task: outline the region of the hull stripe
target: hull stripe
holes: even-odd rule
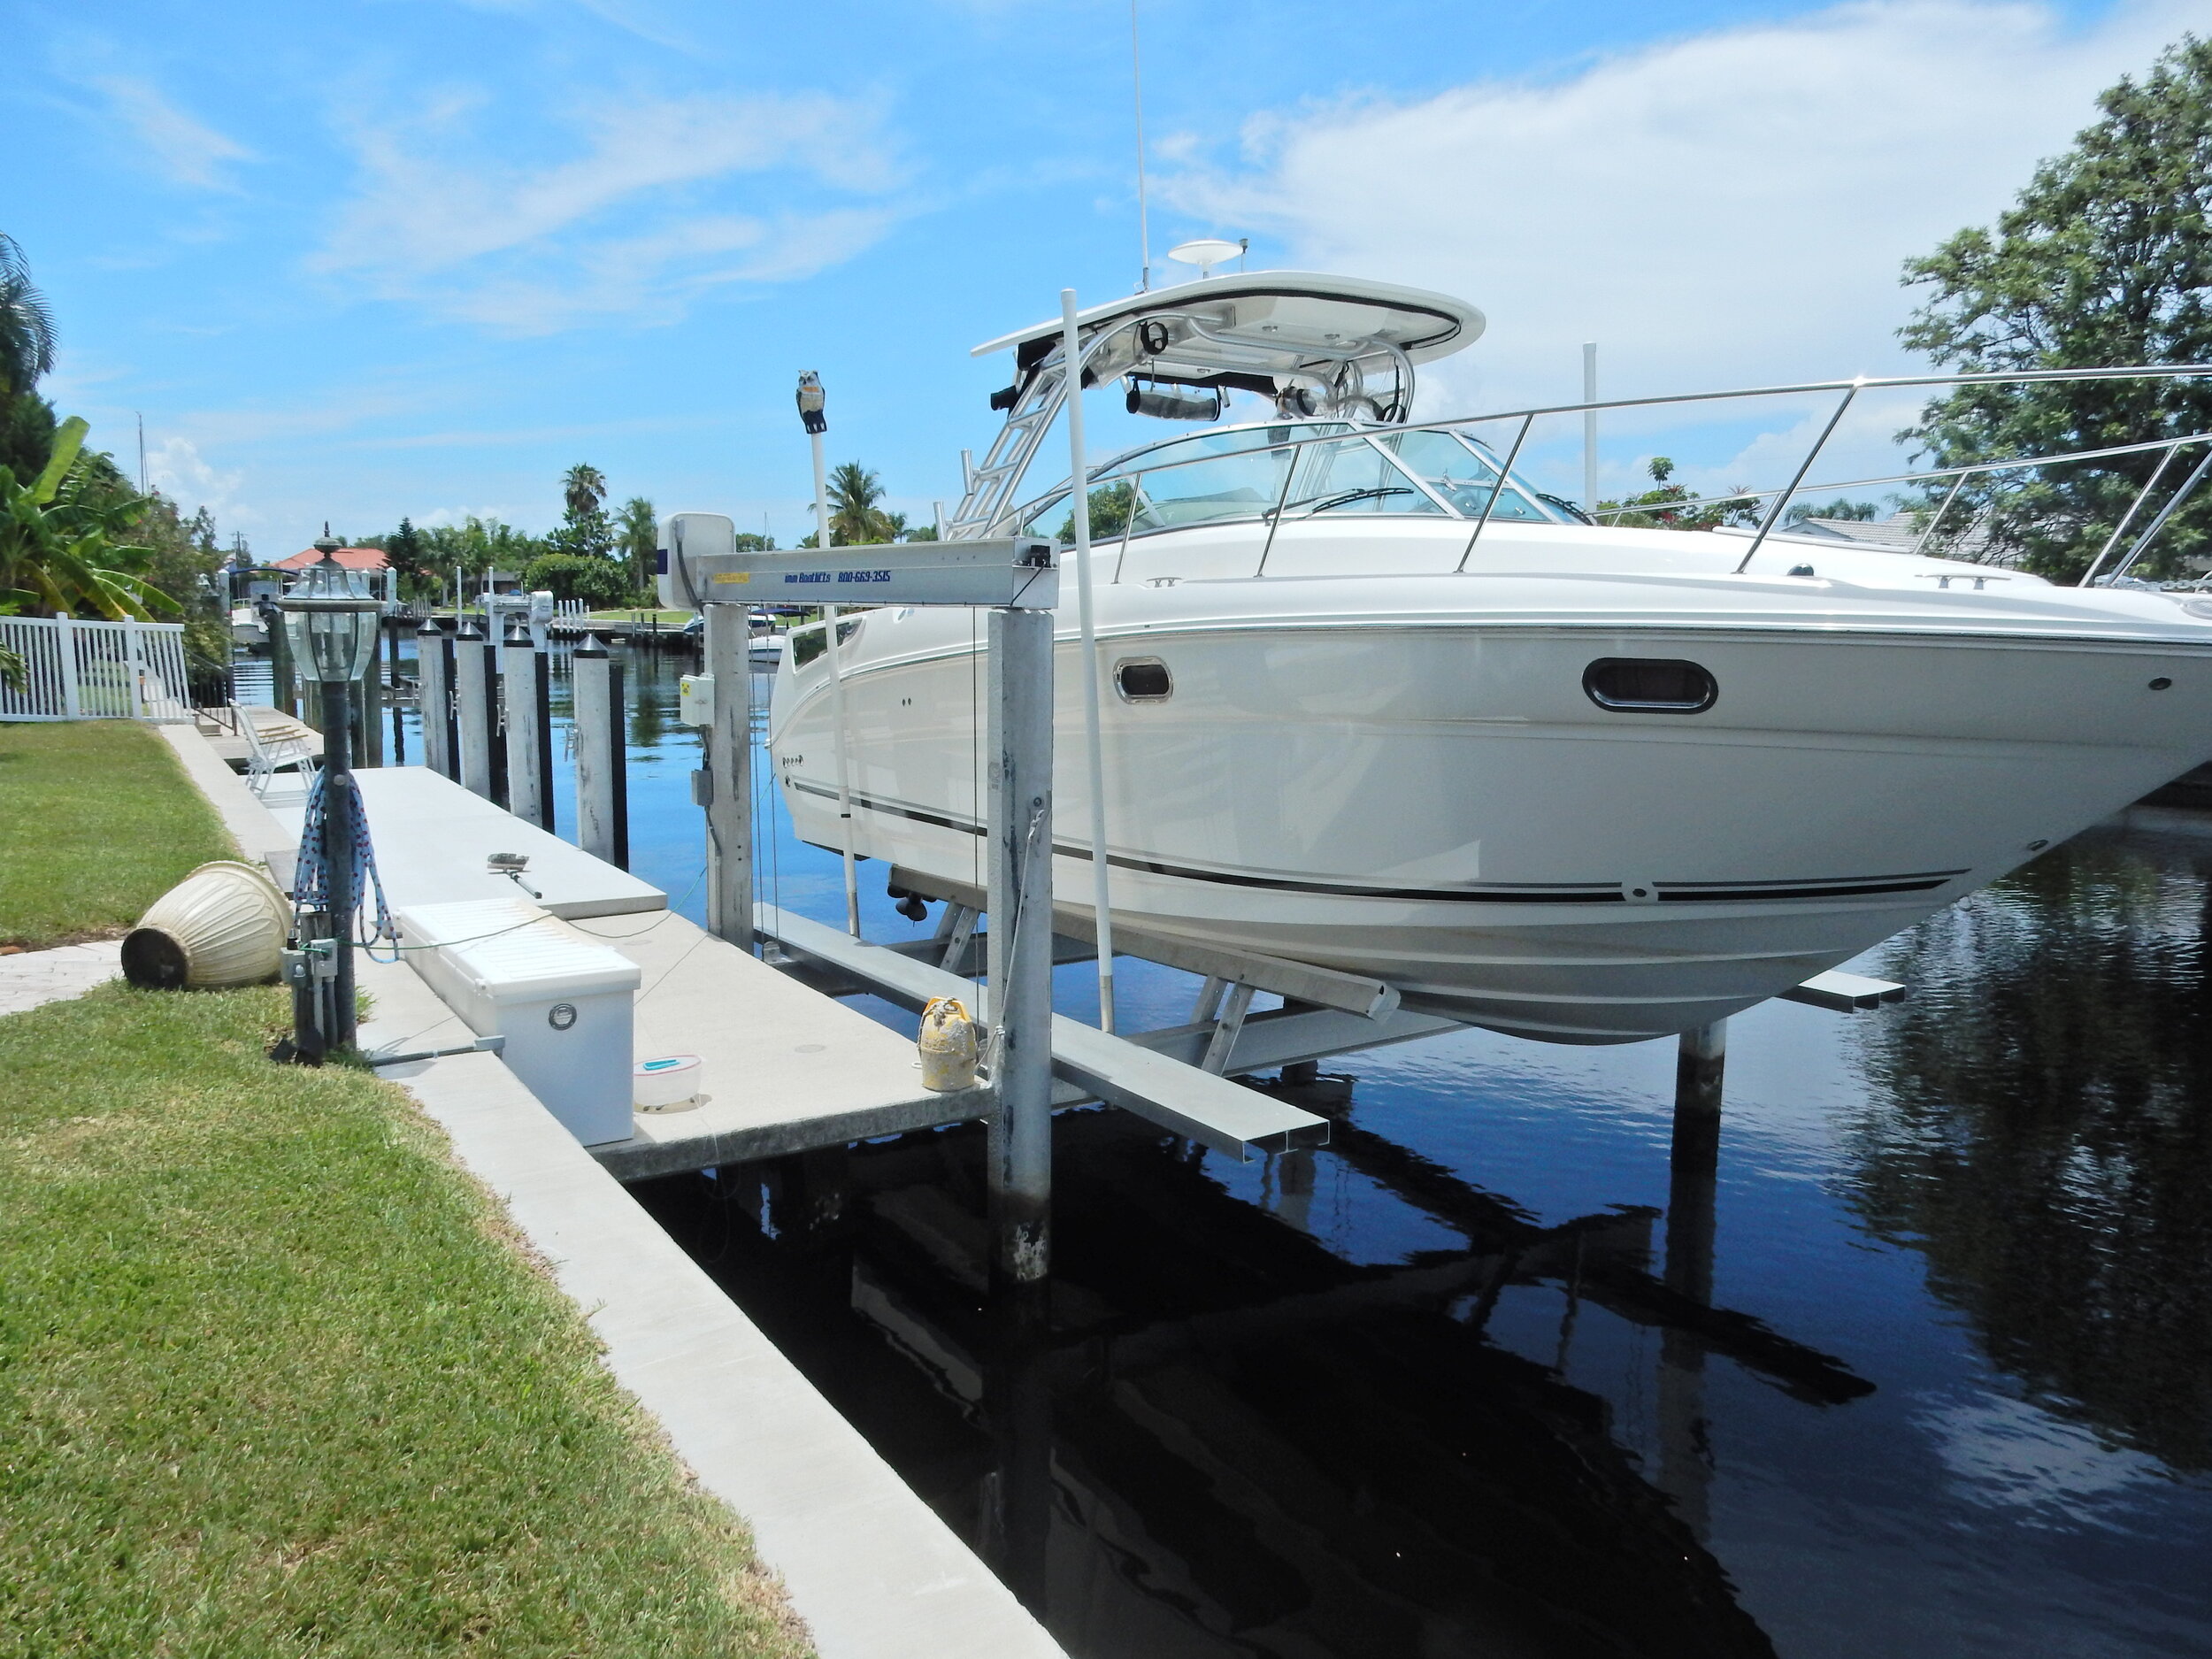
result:
[[[1494,904],[1628,903],[1619,883],[1527,885],[1497,884],[1479,887],[1387,887],[1309,880],[1201,869],[1119,854],[1109,854],[1110,867],[1211,884],[1322,895],[1414,901]],[[1839,898],[1930,891],[1968,872],[1954,870],[1886,876],[1809,880],[1654,884],[1660,903]],[[979,838],[987,833],[986,826],[972,820],[885,801],[855,791],[851,798],[858,808]],[[787,779],[785,785],[799,792],[833,802],[836,793],[824,787]],[[1087,862],[1093,856],[1088,848],[1055,842],[1054,855]]]

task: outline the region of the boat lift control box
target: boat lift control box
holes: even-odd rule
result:
[[[641,978],[638,964],[525,899],[515,897],[419,906],[401,910],[396,918],[409,961],[419,974],[476,1034],[504,1036],[503,1059],[524,1085],[584,1145],[627,1140],[633,1130],[634,999]]]

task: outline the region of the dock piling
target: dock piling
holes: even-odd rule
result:
[[[417,633],[418,692],[417,696],[424,765],[449,779],[457,779],[452,689],[454,660],[452,641],[439,626],[434,617],[426,617]]]
[[[1049,1273],[1051,1164],[1052,782],[1053,743],[1052,615],[1047,611],[1008,608],[989,612],[989,851],[987,955],[996,1108],[989,1121],[989,1184],[994,1279],[1010,1286],[1041,1286]]]
[[[371,634],[373,645],[369,664],[362,677],[354,703],[354,764],[379,769],[386,763],[382,717],[386,702],[384,681],[388,631],[380,614],[373,620]]]
[[[625,700],[623,668],[595,635],[589,634],[572,656],[578,844],[587,852],[625,871],[628,868],[626,802],[626,748],[624,739]]]
[[[508,714],[504,739],[510,783],[511,810],[523,820],[551,832],[554,828],[552,733],[547,654],[518,620],[510,627],[503,647]]]
[[[705,733],[704,800],[708,840],[708,931],[749,951],[754,939],[750,742],[750,692],[749,610],[744,604],[710,603],[704,607],[704,667],[714,686],[713,722]]]
[[[495,799],[491,763],[495,726],[495,666],[473,621],[465,617],[452,643],[457,735],[458,782],[471,792],[487,799]]]
[[[1726,1048],[1726,1020],[1723,1019],[1681,1033],[1678,1059],[1676,1105],[1678,1120],[1685,1110],[1717,1115],[1720,1112]]]
[[[1724,1020],[1684,1033],[1680,1044],[1671,1151],[1663,1279],[1667,1287],[1701,1307],[1712,1303],[1718,1151],[1726,1033]],[[1705,1419],[1705,1349],[1694,1334],[1671,1327],[1663,1339],[1657,1392],[1661,1486],[1675,1502],[1686,1525],[1701,1541],[1708,1536],[1711,1464]]]
[[[502,648],[495,624],[487,613],[480,651],[485,664],[485,712],[490,790],[488,798],[503,809],[511,806],[506,749],[503,740],[506,712],[499,654]]]

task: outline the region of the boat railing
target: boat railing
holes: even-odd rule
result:
[[[1306,451],[1320,445],[1370,444],[1426,499],[1421,512],[1473,519],[1455,569],[1463,570],[1509,491],[1530,501],[1556,501],[1522,480],[1514,470],[1538,422],[1549,418],[1839,393],[1839,401],[1785,484],[1740,487],[1719,495],[1577,508],[1591,522],[1745,503],[1765,504],[1735,572],[1744,571],[1771,533],[1787,528],[1786,512],[1794,499],[1820,492],[1897,484],[1932,491],[1951,483],[1910,551],[1924,550],[1967,481],[1986,475],[2162,452],[2157,465],[2080,579],[2082,584],[2123,580],[2212,469],[2212,431],[2054,453],[2035,453],[1872,476],[1808,482],[1809,473],[1856,399],[1864,392],[2078,381],[2212,378],[2212,364],[1875,377],[1578,402],[1415,422],[1289,435],[1235,452],[1197,455],[1123,471],[1106,462],[1087,475],[1094,501],[1102,486],[1129,485],[1131,508],[1118,536],[1123,549],[1136,537],[1188,526],[1187,523],[1137,524],[1147,480],[1188,469],[1265,456],[1278,465],[1282,475],[1274,503],[1207,516],[1205,523],[1264,522],[1269,527],[1255,573],[1263,576],[1277,532],[1294,506],[1288,495]],[[1479,456],[1490,472],[1485,500],[1471,515],[1419,478],[1389,447],[1400,434],[1447,433]],[[2177,453],[2193,445],[2206,445],[2205,455],[2107,574],[2104,565],[2157,488]],[[1001,524],[1027,524],[1074,495],[1063,488],[1008,511]],[[1466,428],[1512,423],[1502,459],[1492,444],[1471,437]]]

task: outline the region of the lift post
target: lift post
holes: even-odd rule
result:
[[[714,687],[712,725],[704,732],[706,761],[701,785],[708,827],[708,930],[749,951],[753,945],[752,822],[750,739],[749,605],[717,603],[704,608],[704,659]]]
[[[659,579],[661,602],[704,613],[715,708],[710,821],[745,770],[749,724],[745,655],[750,608],[767,603],[965,606],[989,609],[990,762],[989,1019],[992,1056],[989,1180],[995,1274],[1010,1286],[1041,1285],[1049,1272],[1051,1104],[1053,611],[1059,595],[1053,543],[1030,537],[756,552],[735,552],[711,515],[674,515],[664,528]],[[710,879],[718,920],[746,893],[744,939],[751,938],[749,847],[740,818],[730,833],[710,835]]]

